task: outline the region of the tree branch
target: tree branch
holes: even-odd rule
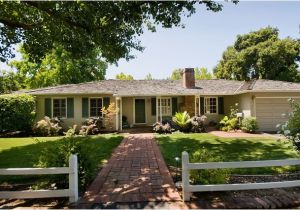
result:
[[[14,21],[1,18],[0,17],[0,22],[7,26],[15,28],[31,29],[33,28],[38,24],[25,24],[27,23],[16,22]]]

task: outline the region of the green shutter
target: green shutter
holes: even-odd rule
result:
[[[47,116],[51,118],[52,116],[52,102],[51,98],[45,98],[45,111],[44,109],[45,113],[45,116]]]
[[[178,112],[178,106],[177,99],[178,98],[174,97],[172,99],[172,115],[173,115],[177,114],[175,113]]]
[[[104,97],[103,100],[103,105],[105,108],[109,108],[108,107],[110,103],[110,98],[108,97]]]
[[[82,117],[84,118],[88,118],[89,116],[89,103],[88,105],[89,101],[88,103],[88,98],[82,98]]]
[[[224,97],[218,97],[218,113],[220,114],[224,114]]]
[[[152,116],[156,116],[156,98],[151,98],[151,112]]]
[[[204,113],[204,97],[200,97],[200,114],[203,115]]]
[[[73,118],[74,116],[74,99],[72,98],[67,98],[67,118]]]

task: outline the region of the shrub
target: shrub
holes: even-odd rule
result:
[[[283,134],[283,135],[293,143],[295,149],[299,151],[300,151],[300,103],[297,102],[292,99],[289,99],[289,102],[292,109],[292,112],[287,114],[288,116],[288,121],[283,124],[284,125],[278,125],[279,130],[280,129],[279,133]],[[282,113],[285,114],[287,113]]]
[[[117,108],[116,107],[115,103],[110,103],[108,107],[107,108],[103,107],[102,112],[104,116],[105,126],[107,128],[111,130],[113,129],[113,124],[114,116],[118,113],[119,109]]]
[[[81,147],[78,140],[80,140],[75,138],[77,137],[69,136],[70,137],[65,137],[52,147],[47,147],[42,151],[37,163],[35,167],[40,167],[44,168],[49,167],[68,167],[69,160],[70,154],[76,154],[78,157],[78,166],[79,186],[83,190],[90,180],[89,180],[93,172],[93,168],[91,167],[91,163],[88,157],[88,154],[85,153]],[[54,175],[56,176],[51,176],[45,181],[45,185],[49,185],[49,184],[58,186],[60,188],[68,188],[68,177],[64,175]],[[67,133],[72,133],[71,131]]]
[[[153,126],[153,131],[157,133],[162,134],[172,133],[172,129],[169,123],[166,123],[164,124],[160,122],[156,122]]]
[[[255,117],[246,117],[248,118],[244,118],[242,121],[242,124],[241,129],[245,132],[254,133],[257,129],[258,131],[258,125]]]
[[[207,119],[207,117],[205,115],[199,116],[200,115],[192,117],[191,122],[191,132],[198,133],[205,132],[205,128],[204,124]]]
[[[219,122],[219,126],[220,130],[225,131],[229,131],[234,130],[239,128],[238,122],[238,118],[234,117],[236,118],[231,118],[231,120],[228,116],[224,116],[224,118]]]
[[[191,121],[189,114],[185,111],[183,112],[176,112],[176,113],[172,120],[179,126],[180,131],[185,132],[186,132],[190,131]]]
[[[25,132],[31,131],[32,126],[35,118],[35,99],[34,97],[30,95],[24,94],[15,95],[11,94],[12,95],[4,95],[0,96],[0,118],[2,123],[0,123],[0,132],[23,131],[27,131]]]
[[[103,119],[102,117],[98,117],[96,118],[90,118],[83,122],[83,124],[80,129],[79,134],[82,135],[93,135],[98,134],[100,133],[103,128],[104,130],[103,123]]]
[[[191,170],[191,179],[194,184],[223,184],[227,182],[229,180],[230,176],[230,170],[226,169],[210,169],[206,170]],[[198,151],[191,155],[191,162],[195,163],[214,162],[220,162],[223,160],[222,159],[206,150],[207,149],[203,149],[199,151]]]
[[[33,127],[33,131],[35,135],[40,136],[53,136],[62,135],[63,133],[62,122],[63,121],[58,118],[54,118],[50,119],[49,117],[45,116],[42,120],[38,121]]]

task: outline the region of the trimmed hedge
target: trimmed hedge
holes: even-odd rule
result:
[[[35,117],[35,108],[36,106],[35,99],[33,96],[25,94],[20,94],[18,95],[14,94],[10,94],[8,95],[1,95],[0,98],[0,132],[23,131],[30,131]]]

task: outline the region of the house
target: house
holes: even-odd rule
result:
[[[102,107],[114,101],[119,110],[115,118],[114,126],[117,131],[122,129],[122,116],[126,116],[128,121],[131,126],[145,125],[149,126],[156,122],[166,118],[169,118],[177,112],[186,110],[190,115],[201,114],[205,114],[208,118],[207,122],[218,122],[222,117],[230,112],[230,107],[238,103],[239,111],[243,113],[243,117],[251,116],[256,117],[261,131],[275,131],[277,124],[285,121],[286,119],[282,114],[290,111],[290,107],[287,100],[290,98],[300,99],[300,84],[287,82],[266,80],[239,81],[219,79],[205,80],[195,80],[193,68],[187,68],[183,70],[183,77],[182,81],[162,80],[134,80],[130,81],[118,80],[106,80],[90,82],[78,84],[70,84],[25,91],[27,93],[36,96],[37,102],[37,120],[47,116],[63,118],[66,126],[71,126],[74,124],[81,125],[84,120],[90,117],[100,116]]]

